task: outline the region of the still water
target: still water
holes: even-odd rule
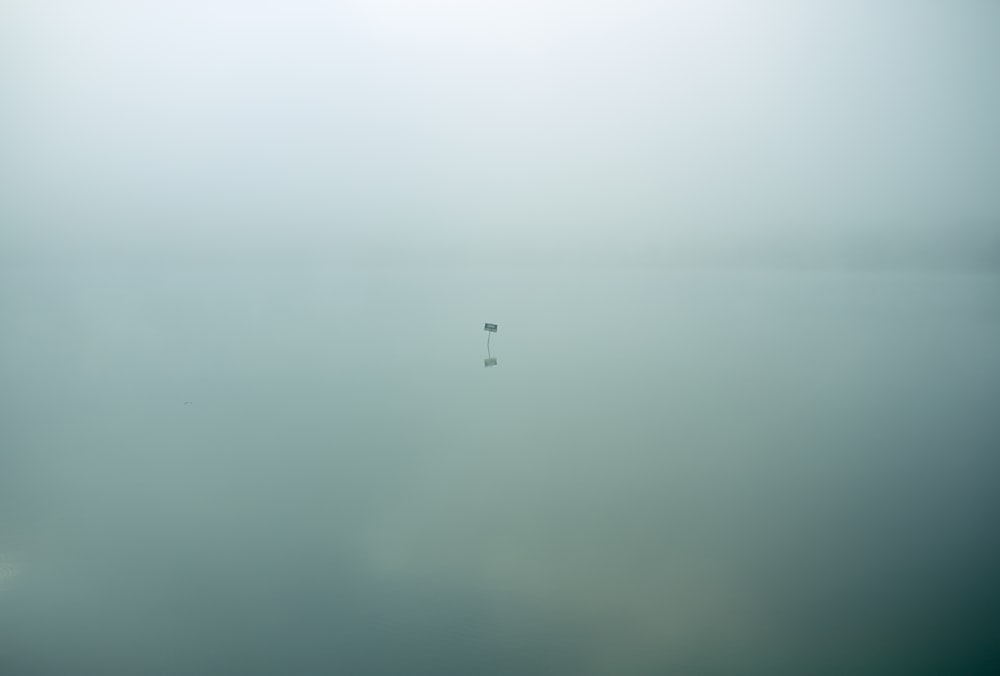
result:
[[[233,269],[7,271],[0,295],[0,674],[796,674],[985,673],[1000,664],[1000,549],[995,522],[1000,511],[1000,278],[992,275],[843,272],[699,272]],[[500,325],[488,349],[484,321]]]

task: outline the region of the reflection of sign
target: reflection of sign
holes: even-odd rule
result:
[[[486,331],[493,332],[497,332],[497,324],[486,323],[484,326],[484,330]]]
[[[497,358],[486,358],[488,359],[484,359],[484,367],[493,367],[497,365]]]

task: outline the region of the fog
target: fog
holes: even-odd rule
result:
[[[1000,120],[1000,8],[989,2],[846,3],[736,2],[407,2],[392,0],[345,2],[65,2],[13,0],[3,6],[4,258],[190,260],[216,264],[221,257],[424,264],[492,262],[732,265],[897,265],[996,266]]]
[[[1000,5],[989,2],[503,2],[71,2],[6,0],[0,10],[0,674],[841,674],[995,673],[1000,667],[1000,545],[997,540],[1000,423]]]

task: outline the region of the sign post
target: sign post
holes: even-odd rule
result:
[[[489,368],[497,365],[497,359],[492,357],[490,350],[490,341],[492,334],[496,333],[498,328],[497,324],[491,323],[484,323],[484,331],[488,332],[487,345],[488,356],[484,361],[484,367]]]

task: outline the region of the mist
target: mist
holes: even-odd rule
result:
[[[991,2],[531,1],[161,2],[6,0],[0,13],[0,673],[21,676],[148,674],[987,674],[1000,670],[1000,549],[997,538],[1000,427],[1000,5]]]
[[[463,3],[375,1],[339,3],[230,3],[8,2],[4,10],[4,253],[6,259],[81,260],[299,259],[429,264],[609,263],[618,265],[969,266],[996,268],[1000,169],[998,8],[989,2],[853,3],[723,2]]]

